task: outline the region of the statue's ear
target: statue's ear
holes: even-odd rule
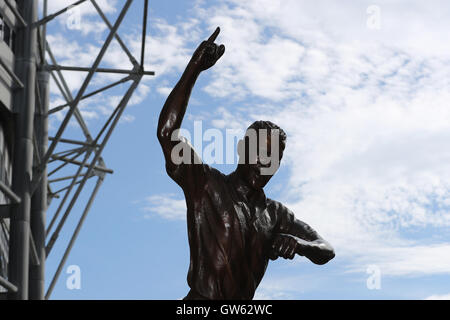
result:
[[[237,149],[239,157],[243,157],[245,154],[245,144],[243,139],[240,139],[238,142]]]

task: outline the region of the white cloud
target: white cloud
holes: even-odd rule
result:
[[[177,199],[174,194],[163,194],[159,195],[153,195],[146,198],[146,205],[142,209],[148,213],[143,216],[148,219],[155,214],[169,220],[185,220],[186,214],[186,204],[184,199]]]
[[[442,295],[432,295],[424,299],[427,300],[450,300],[450,294],[444,294]]]
[[[121,123],[130,123],[134,122],[135,118],[135,116],[127,114],[126,114],[122,116],[120,120]]]
[[[261,300],[274,300],[307,299],[307,293],[315,289],[323,290],[333,284],[333,281],[329,273],[320,272],[320,275],[312,273],[306,274],[299,273],[295,275],[288,275],[281,272],[277,272],[263,278],[255,293],[254,299]],[[298,267],[298,262],[305,263],[305,261],[300,259],[298,257],[293,261],[282,263],[289,263]]]
[[[444,243],[429,245],[414,245],[412,241],[406,242],[400,247],[395,241],[389,246],[386,242],[377,247],[373,245],[367,247],[367,252],[363,255],[354,249],[354,255],[355,261],[348,270],[350,272],[365,272],[366,268],[375,261],[380,270],[382,276],[420,276],[438,274],[449,274],[448,267],[450,264],[450,258],[448,254],[450,251],[450,243]]]
[[[288,300],[294,298],[289,294],[283,291],[276,291],[269,289],[270,290],[263,288],[258,288],[255,294],[253,299],[256,300]]]
[[[150,87],[142,83],[138,86],[138,88],[137,89],[130,100],[128,105],[130,106],[137,105],[143,102],[147,97],[150,91]]]
[[[165,97],[167,97],[169,95],[173,88],[169,87],[158,87],[157,90],[158,93]]]

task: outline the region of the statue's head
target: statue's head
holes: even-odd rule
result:
[[[239,162],[238,169],[241,175],[252,188],[257,189],[263,188],[269,181],[278,169],[282,158],[286,143],[286,134],[280,127],[269,121],[256,121],[247,128],[245,136],[238,143],[238,148]]]

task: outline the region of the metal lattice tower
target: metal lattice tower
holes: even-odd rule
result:
[[[135,58],[117,32],[133,0],[125,1],[115,21],[110,21],[95,0],[78,0],[68,7],[51,14],[47,14],[47,0],[43,0],[42,17],[38,14],[38,0],[0,0],[1,36],[5,43],[7,28],[9,33],[7,48],[0,42],[0,139],[0,236],[0,252],[7,250],[9,255],[3,254],[0,258],[0,295],[8,299],[49,299],[86,217],[106,175],[114,172],[106,167],[102,153],[133,94],[143,77],[155,73],[144,71],[144,57],[146,37],[148,0],[136,2],[143,5],[141,56],[139,60]],[[108,28],[108,34],[92,65],[84,67],[59,65],[46,39],[46,25],[60,15],[85,2],[90,2]],[[45,262],[53,247],[75,205],[79,205],[81,192],[89,186],[89,179],[95,179],[95,183],[66,249],[45,294],[44,270]],[[127,90],[100,130],[93,135],[79,109],[80,103],[117,86],[127,84]],[[102,60],[115,39],[133,66],[131,70],[100,68]],[[74,97],[62,71],[84,72],[86,76]],[[98,73],[122,74],[122,79],[92,90],[91,80]],[[49,87],[51,77],[66,103],[49,110],[50,100]],[[54,136],[48,137],[49,118],[61,111],[65,113]],[[71,137],[67,128],[70,121],[75,121],[83,133],[83,138]],[[52,201],[56,203],[56,211],[49,214],[47,209]],[[7,265],[7,274],[2,274],[2,263]]]

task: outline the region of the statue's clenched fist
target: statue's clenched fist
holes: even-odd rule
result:
[[[293,259],[298,250],[300,246],[299,239],[296,237],[288,234],[284,234],[280,233],[275,236],[272,243],[271,250],[269,257],[271,260],[275,260],[279,257],[282,257],[286,259]]]

